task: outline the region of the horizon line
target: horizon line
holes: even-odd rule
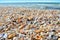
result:
[[[52,2],[48,1],[50,2],[0,2],[0,4],[25,4],[23,3],[27,4],[28,3],[35,4],[39,3],[37,4],[45,4],[43,3],[48,4],[60,4],[60,2]]]

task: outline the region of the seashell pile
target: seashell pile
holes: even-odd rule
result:
[[[46,10],[36,9],[22,8],[18,7],[14,8],[16,7],[1,7],[0,11],[1,9],[0,14],[0,40],[60,40],[60,10],[54,10],[50,9],[52,10],[44,9]]]

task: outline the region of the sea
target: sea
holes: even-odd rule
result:
[[[46,3],[42,2],[22,2],[20,3],[0,3],[0,7],[25,7],[30,8],[43,9],[59,9],[60,11],[60,3],[53,3],[49,2],[51,3],[47,2],[49,3],[44,2]]]

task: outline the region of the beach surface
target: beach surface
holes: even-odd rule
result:
[[[34,9],[30,8],[16,7],[0,7],[0,40],[60,40],[60,10],[50,9]]]

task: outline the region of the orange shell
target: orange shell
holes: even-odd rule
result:
[[[36,36],[36,38],[37,40],[41,40],[42,38],[42,36]]]

